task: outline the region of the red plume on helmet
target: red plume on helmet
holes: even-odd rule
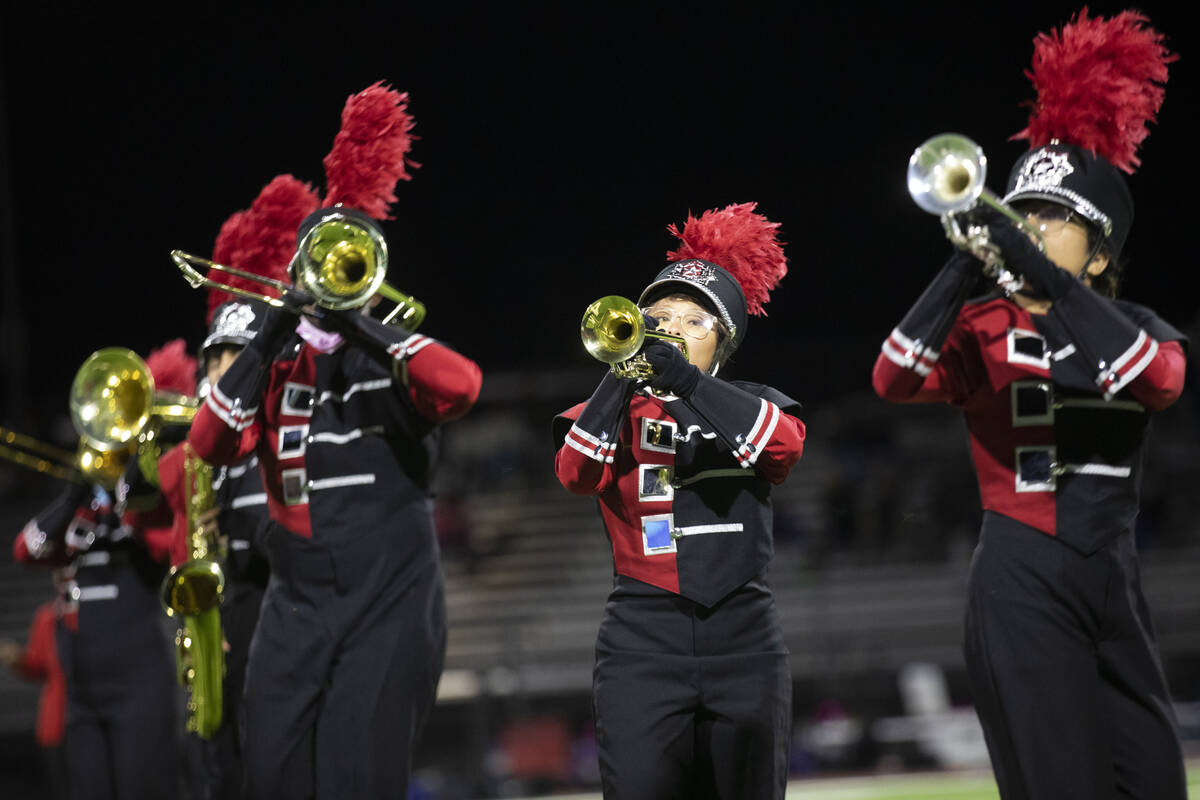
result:
[[[197,360],[188,353],[185,341],[181,338],[171,341],[152,351],[145,360],[155,384],[155,390],[175,392],[191,396],[196,395],[196,382]]]
[[[318,207],[319,199],[313,188],[290,175],[280,175],[265,186],[248,209],[235,212],[222,226],[214,246],[213,261],[277,280],[288,282],[287,266],[295,251],[295,232],[302,220]],[[209,276],[231,286],[277,297],[278,291],[244,278],[213,271]],[[209,323],[216,308],[234,296],[216,289],[209,291],[207,316]]]
[[[302,222],[318,208],[340,204],[359,210],[376,219],[387,219],[391,203],[396,199],[393,191],[398,180],[410,180],[408,169],[420,166],[406,157],[416,137],[410,133],[415,121],[407,112],[408,95],[389,88],[380,81],[347,99],[332,149],[324,160],[327,188],[324,201],[312,186],[290,175],[279,175],[264,187],[249,209],[234,213],[222,226],[214,248],[213,261],[277,280],[288,281],[287,267],[295,253],[297,232]],[[274,297],[278,292],[251,281],[222,273],[213,273],[211,277],[231,285]],[[227,292],[210,290],[208,302],[209,323],[216,308],[233,297]]]
[[[681,240],[681,247],[666,254],[669,261],[697,258],[717,264],[731,274],[741,287],[746,299],[747,310],[753,315],[766,315],[764,305],[769,299],[769,294],[787,272],[787,261],[777,234],[780,225],[755,212],[756,203],[732,204],[722,209],[704,211],[698,219],[690,214],[682,230],[672,223],[667,230]]]
[[[1148,134],[1147,122],[1154,122],[1163,100],[1168,64],[1178,58],[1163,45],[1163,35],[1149,26],[1147,17],[1137,11],[1124,11],[1109,19],[1089,16],[1086,6],[1066,26],[1035,37],[1032,69],[1025,71],[1037,93],[1027,127],[1011,138],[1028,140],[1034,150],[1056,139],[1088,150],[1129,174],[1140,164],[1136,151]]]
[[[415,123],[407,112],[408,94],[395,91],[381,81],[348,98],[342,113],[341,128],[335,138],[333,148],[323,161],[326,175],[327,193],[322,205],[331,206],[339,203],[359,210],[376,219],[389,219],[390,206],[396,199],[394,189],[398,181],[412,179],[407,169],[420,166],[407,157],[415,137],[410,133]]]

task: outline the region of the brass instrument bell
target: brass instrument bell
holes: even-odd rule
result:
[[[647,336],[679,344],[686,359],[688,355],[686,342],[680,337],[648,330],[641,310],[632,300],[619,296],[606,296],[590,304],[585,311],[581,323],[581,338],[585,347],[594,358],[611,365],[612,371],[619,376],[644,380],[652,378],[655,374],[649,362],[639,353]]]

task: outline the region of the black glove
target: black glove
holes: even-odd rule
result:
[[[956,249],[944,265],[945,268],[964,275],[973,275],[977,276],[982,272],[983,263],[980,259],[968,251]]]
[[[288,341],[296,330],[297,318],[292,312],[274,307],[269,306],[264,313],[260,329],[247,346],[247,349],[252,349],[265,359],[272,359]],[[285,292],[285,302],[289,302],[287,296],[291,294],[292,289]]]
[[[989,224],[989,237],[1001,250],[1006,267],[1023,276],[1031,288],[1041,296],[1052,300],[1061,298],[1078,281],[1075,277],[1049,260],[1026,233],[1010,223]]]
[[[690,397],[700,380],[700,371],[686,359],[678,348],[662,340],[654,340],[645,346],[642,352],[657,374],[650,382],[651,388],[660,391],[668,391],[680,398]]]

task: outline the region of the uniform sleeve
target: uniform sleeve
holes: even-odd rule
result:
[[[476,363],[433,339],[393,325],[386,325],[372,318],[356,313],[341,313],[331,320],[348,336],[367,347],[384,352],[393,359],[396,373],[401,376],[418,413],[436,423],[448,422],[463,417],[474,404],[480,392],[482,377],[480,368]]]
[[[1095,382],[1105,399],[1111,399],[1120,391],[1133,383],[1156,360],[1161,343],[1117,308],[1113,301],[1100,295],[1071,277],[1054,299],[1049,312],[1057,316],[1075,345],[1095,370]],[[1164,377],[1164,370],[1169,371],[1169,357],[1157,364],[1155,377],[1143,384],[1142,393],[1153,396],[1153,381]]]
[[[185,450],[181,445],[168,451],[158,461],[158,471],[162,494],[172,513],[171,530],[168,545],[169,560],[172,565],[178,565],[187,560],[187,529],[184,490],[184,464]]]
[[[59,497],[26,524],[14,541],[14,560],[20,563],[42,563],[48,566],[61,566],[70,562],[70,555],[66,551],[65,539],[67,530],[78,509],[88,501],[91,490],[89,486],[71,483]]]
[[[605,491],[615,479],[614,459],[625,417],[635,387],[632,380],[620,378],[610,371],[605,376],[587,403],[571,409],[556,419],[556,439],[559,445],[555,461],[555,472],[561,484],[571,492],[583,495],[594,495]]]
[[[28,642],[16,667],[23,677],[32,680],[45,680],[48,676],[55,656],[55,617],[52,604],[45,604],[37,608],[30,627]]]
[[[873,369],[872,382],[874,390],[883,399],[901,403],[932,402],[964,403],[974,384],[970,344],[961,326],[955,324],[967,297],[977,280],[978,268],[957,254],[951,258],[884,342]]]
[[[802,454],[806,431],[803,422],[783,410],[799,408],[799,403],[768,387],[762,387],[762,394],[754,394],[742,387],[702,373],[695,390],[684,402],[713,427],[716,432],[730,448],[738,465],[745,469],[754,469],[772,483],[781,484]]]
[[[213,465],[232,465],[248,457],[256,448],[260,434],[259,408],[270,378],[272,360],[266,357],[255,347],[246,346],[217,384],[211,387],[209,394],[193,421],[187,440],[202,459]]]
[[[1129,383],[1129,391],[1137,401],[1152,411],[1162,410],[1173,404],[1181,394],[1184,385],[1186,369],[1186,352],[1179,341],[1166,341],[1160,343],[1154,356],[1142,371]]]

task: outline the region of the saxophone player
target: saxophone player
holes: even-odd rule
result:
[[[238,463],[215,469],[212,475],[213,504],[195,520],[204,528],[204,537],[224,556],[221,566],[225,581],[219,614],[224,656],[220,724],[212,733],[189,731],[184,747],[189,784],[196,800],[240,798],[244,771],[238,721],[249,646],[256,624],[269,570],[263,546],[268,517],[257,457],[252,456]],[[209,330],[201,347],[202,393],[217,383],[245,345],[253,338],[262,320],[262,304],[230,300],[213,309]],[[170,563],[179,566],[190,558],[186,484],[186,447],[174,447],[160,458],[158,468],[163,493],[174,514]]]

